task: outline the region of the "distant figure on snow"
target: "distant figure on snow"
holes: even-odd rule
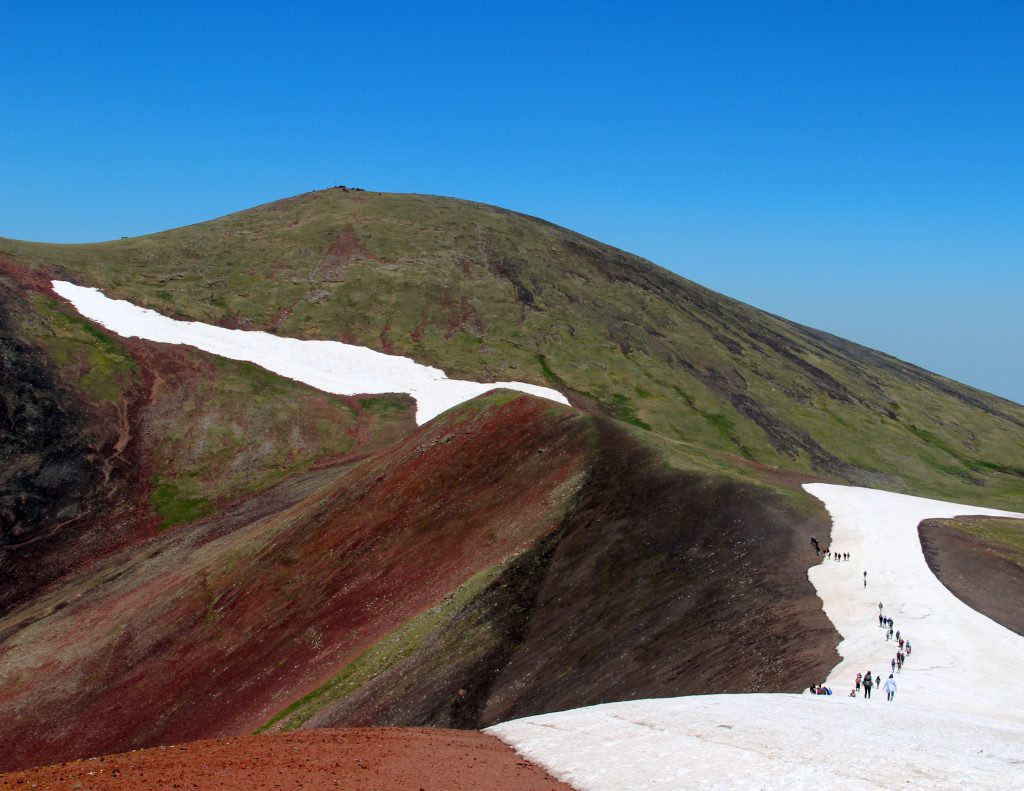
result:
[[[881,688],[881,680],[880,676],[876,675],[875,680],[875,686]]]
[[[896,683],[891,673],[885,684],[885,690],[887,694],[887,700],[891,702],[893,700],[896,690]]]
[[[867,571],[863,571],[863,587],[866,588]]]
[[[872,676],[870,671],[868,671],[863,681],[864,695],[864,699],[870,699],[873,684],[872,680]]]
[[[862,677],[862,673],[857,673],[855,681],[855,691],[859,692],[861,687]]]

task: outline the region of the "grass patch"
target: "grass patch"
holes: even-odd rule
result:
[[[929,432],[910,424],[906,428],[920,439],[924,441],[955,459],[969,469],[975,472],[991,471],[1018,477],[1024,477],[1024,468],[1014,466],[995,463],[971,457],[963,453]],[[946,471],[949,469],[936,464],[939,469]]]
[[[610,403],[606,404],[614,418],[621,421],[648,431],[652,429],[651,425],[639,418],[633,405],[628,396],[621,394],[613,394]]]
[[[359,404],[362,410],[366,413],[377,416],[399,415],[411,407],[408,398],[400,396],[390,395],[373,397],[359,399]]]
[[[135,361],[117,342],[88,320],[65,313],[52,301],[38,294],[33,299],[33,306],[51,331],[39,338],[51,359],[93,400],[115,402],[120,399],[123,389],[132,384],[138,370]]]
[[[158,475],[155,479],[153,491],[150,497],[150,502],[155,511],[163,518],[160,529],[165,529],[181,524],[191,523],[212,513],[213,507],[208,498],[188,496],[177,483],[163,480]]]
[[[553,384],[563,387],[567,387],[567,386],[563,379],[557,375],[549,365],[546,356],[542,354],[537,354],[536,358],[546,379]]]

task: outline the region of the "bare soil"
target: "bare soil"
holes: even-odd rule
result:
[[[772,490],[735,481],[674,471],[614,422],[598,418],[594,465],[574,507],[556,531],[521,556],[473,602],[429,637],[424,648],[316,714],[303,727],[387,725],[479,728],[518,717],[620,700],[713,693],[797,691],[824,677],[837,660],[837,635],[806,575],[814,556],[808,540],[812,534],[828,541],[829,525],[825,510],[809,505],[799,510]]]
[[[338,474],[328,470],[282,486],[221,516],[167,533],[70,578],[0,622],[0,769],[13,770],[32,765],[164,744],[253,732],[281,709],[321,683],[388,634],[435,604],[473,575],[525,549],[554,529],[587,459],[587,421],[572,411],[522,395],[509,402],[500,397],[460,408],[407,437],[403,442]]]
[[[972,517],[963,517],[953,520],[926,520],[920,524],[918,530],[925,557],[932,571],[951,592],[969,606],[1024,637],[1024,569],[1023,558],[1014,559],[1004,551],[976,535],[966,533],[956,527],[956,523],[971,523]]]
[[[571,788],[524,759],[500,740],[476,731],[370,728],[364,729],[323,730],[201,741],[30,769],[0,776],[0,789],[42,788],[123,790],[146,789],[244,789],[248,791],[269,791],[273,789],[333,789],[387,791],[480,791],[562,791]]]

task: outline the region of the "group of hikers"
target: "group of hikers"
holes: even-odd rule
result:
[[[869,669],[865,674],[858,673],[855,682],[855,687],[850,693],[850,697],[856,697],[857,692],[863,687],[865,699],[870,699],[873,687],[883,688],[882,679],[878,674],[872,680],[872,673]],[[896,683],[892,673],[884,683],[884,689],[887,695],[887,700],[891,702],[894,698],[896,690]]]
[[[821,547],[819,540],[816,537],[812,536],[810,542],[814,549],[816,556],[821,556],[832,559],[836,561],[849,561],[850,557],[849,553],[842,553],[834,552],[828,547]]]
[[[885,630],[886,641],[894,640],[897,644],[897,651],[890,663],[892,671],[884,682],[880,675],[873,674],[870,670],[856,675],[854,688],[849,692],[849,697],[855,697],[863,690],[864,699],[870,699],[873,688],[884,689],[888,701],[893,702],[897,687],[894,674],[902,672],[903,664],[913,651],[910,642],[899,630],[894,630],[893,619],[883,614],[884,605],[879,601],[878,625]],[[811,543],[815,550],[816,555],[832,558],[838,561],[849,560],[849,553],[835,553],[826,548],[822,548],[818,539],[812,536]],[[809,688],[810,693],[820,695],[833,695],[832,690],[822,684],[811,684]],[[867,571],[863,572],[863,585],[866,589],[867,579]]]
[[[896,685],[894,674],[902,671],[903,664],[912,651],[910,641],[903,636],[899,630],[894,631],[894,623],[892,618],[883,614],[884,605],[879,601],[878,627],[885,629],[887,641],[894,639],[898,645],[898,650],[890,662],[891,672],[884,684],[884,689],[887,695],[887,701],[893,701],[896,691]],[[881,675],[872,676],[872,672],[868,671],[864,674],[858,673],[855,679],[855,686],[850,693],[850,697],[855,697],[863,687],[865,699],[870,699],[872,687],[883,688]]]

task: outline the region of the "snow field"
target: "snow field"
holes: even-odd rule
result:
[[[945,589],[926,566],[916,529],[924,518],[974,514],[1021,515],[853,487],[812,484],[805,489],[824,503],[833,519],[831,548],[852,554],[848,563],[824,559],[808,573],[841,637],[841,661],[828,677],[833,696],[774,694],[712,695],[612,703],[505,722],[486,730],[581,791],[712,789],[843,789],[952,788],[1001,790],[1024,787],[1024,672],[1024,639],[963,604]],[[901,674],[893,674],[899,686],[893,703],[880,690],[869,700],[848,697],[856,673],[869,670],[887,680],[896,645],[886,640],[877,620],[879,603],[914,646]],[[863,587],[863,571],[868,571],[868,588]]]
[[[53,281],[54,291],[69,301],[81,314],[123,337],[135,337],[157,342],[188,345],[226,358],[254,363],[272,372],[333,394],[344,395],[407,393],[415,399],[417,424],[422,425],[448,409],[496,388],[512,389],[568,405],[567,398],[554,389],[522,382],[482,383],[449,379],[442,370],[419,364],[409,358],[386,354],[363,347],[332,341],[298,340],[255,331],[233,330],[197,322],[176,320],[123,300],[110,300],[97,289],[77,286],[65,281]]]
[[[1011,720],[1024,725],[1024,639],[961,602],[933,575],[923,555],[917,529],[921,520],[965,515],[1022,516],[1003,511],[960,505],[863,488],[809,483],[803,488],[823,502],[832,517],[832,549],[852,554],[850,562],[823,561],[808,573],[823,602],[824,610],[843,639],[837,648],[843,659],[824,682],[839,694],[848,694],[857,673],[869,670],[887,680],[897,648],[895,641],[886,641],[884,630],[877,625],[878,603],[913,647],[902,672],[893,674],[898,686],[896,701],[933,705],[947,710]],[[867,587],[863,588],[863,572],[867,570]]]
[[[1024,787],[1024,743],[1021,729],[1000,721],[875,700],[776,694],[698,696],[614,703],[511,721],[486,729],[562,780],[583,791],[675,791],[703,789],[734,789],[738,791],[877,791],[881,789],[1007,789]]]

